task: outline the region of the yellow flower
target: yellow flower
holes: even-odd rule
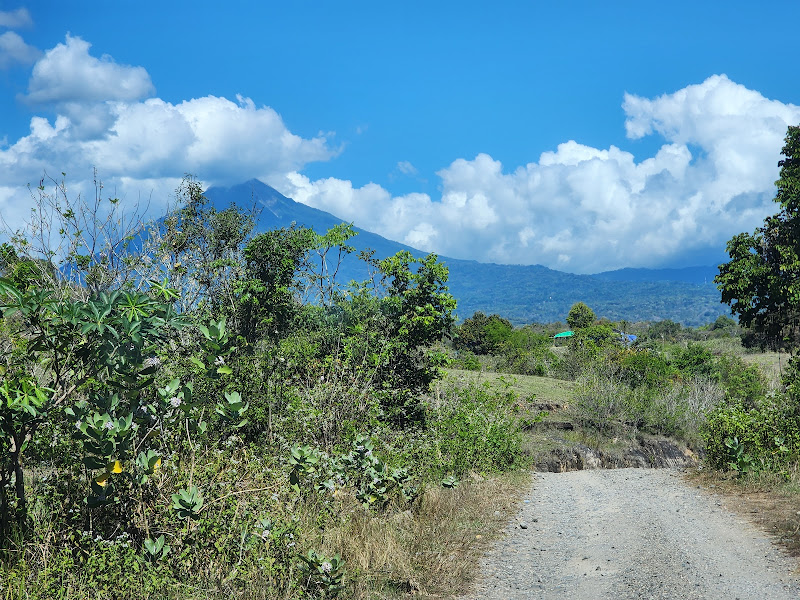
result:
[[[161,465],[161,458],[158,458],[157,460],[152,467],[153,473],[155,473]]]
[[[117,474],[122,472],[122,465],[120,461],[119,460],[115,460],[115,461],[110,462],[107,469],[109,473],[117,473]]]
[[[95,480],[98,485],[102,487],[105,487],[107,483],[109,477],[109,473],[105,472],[98,476]]]

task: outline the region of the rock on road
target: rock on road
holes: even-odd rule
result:
[[[484,560],[476,587],[463,599],[569,599],[573,600],[626,599],[683,599],[800,600],[800,585],[796,576],[797,563],[780,552],[764,534],[739,517],[721,507],[718,500],[685,483],[677,471],[666,469],[618,469],[536,474],[533,487],[505,537],[496,544]]]

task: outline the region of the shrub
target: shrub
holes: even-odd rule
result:
[[[587,370],[579,379],[574,399],[570,406],[573,417],[580,425],[610,434],[632,434],[640,430],[655,434],[676,437],[693,443],[698,439],[700,426],[706,413],[722,399],[722,390],[709,379],[695,378],[687,382],[656,379],[657,385],[649,386],[636,379],[633,386],[629,381],[631,372],[610,363]]]
[[[582,329],[590,326],[596,318],[594,312],[584,302],[578,302],[571,307],[566,320],[568,326],[572,329]]]
[[[706,444],[707,460],[712,468],[726,470],[733,468],[740,470],[746,461],[742,459],[748,455],[753,469],[779,470],[800,458],[800,416],[797,405],[782,395],[767,396],[754,407],[747,407],[741,403],[724,404],[709,413],[707,421],[700,429]]]
[[[460,476],[469,471],[492,472],[507,470],[522,464],[522,440],[520,423],[514,414],[517,398],[512,392],[498,392],[472,383],[466,386],[451,385],[442,391],[438,405],[430,408],[428,419],[435,456],[429,467],[433,473],[443,476],[448,474]]]

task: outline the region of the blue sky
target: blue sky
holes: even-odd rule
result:
[[[26,185],[65,170],[73,193],[88,193],[95,166],[107,187],[127,202],[149,197],[153,212],[163,209],[182,174],[190,172],[209,185],[237,183],[256,176],[290,196],[393,239],[449,256],[495,262],[539,264],[575,273],[619,268],[712,264],[724,257],[724,244],[733,234],[755,228],[772,211],[777,164],[787,124],[800,124],[800,82],[790,61],[787,25],[798,22],[800,7],[796,2],[660,3],[648,8],[642,2],[402,2],[107,2],[0,2],[0,213],[12,228],[20,225],[30,203]]]

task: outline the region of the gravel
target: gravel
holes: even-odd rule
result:
[[[797,563],[772,545],[767,536],[742,519],[722,508],[716,498],[686,484],[675,469],[616,469],[537,474],[532,488],[515,519],[508,526],[504,537],[483,560],[480,579],[466,599],[550,599],[595,600],[603,598],[626,599],[708,599],[799,600],[800,584],[797,578]]]

